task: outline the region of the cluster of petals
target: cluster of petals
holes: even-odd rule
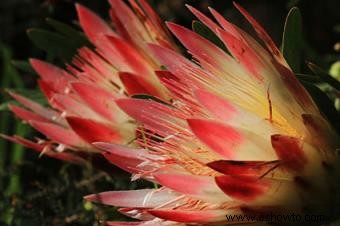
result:
[[[339,204],[334,191],[338,191],[340,172],[337,151],[340,138],[320,113],[309,94],[299,82],[271,38],[252,16],[239,5],[234,4],[252,26],[261,42],[257,41],[243,30],[228,21],[216,11],[210,8],[214,21],[189,5],[189,10],[223,42],[228,52],[189,29],[173,23],[166,23],[167,27],[192,56],[192,61],[184,57],[157,15],[144,0],[129,0],[130,8],[122,0],[109,0],[112,6],[110,12],[113,28],[88,9],[80,5],[76,7],[82,29],[95,48],[84,47],[65,70],[35,59],[31,60],[31,64],[40,76],[39,85],[52,107],[46,108],[18,94],[10,94],[25,107],[10,106],[11,110],[20,118],[25,121],[47,137],[34,142],[15,136],[6,138],[30,147],[49,156],[81,164],[86,153],[94,153],[104,156],[106,160],[132,174],[132,180],[143,179],[159,184],[161,188],[124,191],[111,191],[85,196],[87,200],[117,207],[122,214],[140,220],[132,222],[107,222],[107,225],[220,225],[233,223],[225,216],[239,214],[323,214],[329,217]],[[135,98],[141,94],[149,98]]]
[[[85,34],[95,47],[84,47],[78,50],[77,56],[67,65],[65,70],[43,61],[36,59],[30,59],[30,63],[40,77],[38,81],[41,90],[48,100],[50,107],[45,107],[21,95],[10,92],[11,96],[19,102],[24,108],[14,105],[8,107],[21,119],[27,122],[47,138],[39,138],[33,142],[17,136],[12,137],[4,136],[6,138],[22,144],[46,155],[67,161],[82,164],[89,154],[101,152],[91,144],[96,141],[110,142],[122,144],[128,144],[134,142],[137,126],[130,117],[119,108],[115,102],[117,99],[137,94],[146,94],[160,98],[169,99],[168,92],[157,76],[157,70],[162,66],[147,47],[148,42],[172,49],[178,48],[173,44],[168,31],[163,26],[159,17],[145,1],[130,1],[134,12],[122,0],[111,0],[112,7],[110,13],[114,29],[97,15],[82,5],[78,4],[76,6],[80,24]]]

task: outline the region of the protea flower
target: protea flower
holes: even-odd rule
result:
[[[188,7],[198,19],[215,32],[227,47],[232,56],[190,30],[172,23],[167,24],[170,30],[188,50],[198,64],[192,62],[170,49],[154,44],[148,46],[170,73],[162,79],[163,83],[170,91],[173,102],[166,105],[154,101],[123,98],[116,101],[118,106],[152,132],[148,138],[137,138],[140,149],[100,142],[94,145],[105,151],[104,156],[114,164],[132,173],[134,178],[140,177],[160,184],[162,188],[131,191],[115,191],[87,196],[88,200],[121,207],[120,212],[142,221],[137,223],[112,223],[108,225],[149,225],[216,224],[241,223],[226,217],[237,214],[279,214],[324,215],[325,219],[336,215],[338,202],[336,197],[339,161],[336,152],[339,140],[336,134],[321,115],[307,92],[298,81],[274,43],[261,26],[241,6],[235,5],[252,25],[260,38],[265,43],[264,48],[241,29],[227,21],[216,10],[210,9],[218,24],[214,22],[192,7]],[[283,222],[284,226],[295,222]]]
[[[122,17],[129,18],[116,27],[126,26],[121,34],[128,34],[134,51],[96,17],[79,6],[80,20],[87,35],[98,48],[97,55],[85,49],[75,63],[77,67],[82,69],[83,73],[72,67],[68,69],[74,76],[33,60],[38,73],[43,68],[49,68],[41,85],[49,98],[59,94],[63,98],[50,98],[53,107],[67,114],[66,120],[54,111],[43,109],[20,97],[13,95],[36,113],[21,110],[16,113],[53,140],[53,144],[59,143],[73,149],[101,151],[111,163],[131,173],[133,179],[141,178],[160,184],[161,188],[126,191],[112,191],[86,196],[87,200],[120,207],[119,212],[141,221],[135,222],[107,222],[108,225],[221,225],[235,223],[255,223],[258,218],[238,221],[229,217],[238,214],[258,216],[264,214],[324,215],[327,220],[337,219],[339,200],[338,196],[339,162],[336,150],[339,146],[339,137],[320,113],[310,96],[299,82],[274,43],[262,27],[241,6],[235,5],[254,28],[264,45],[260,44],[245,32],[225,19],[215,10],[210,9],[217,23],[190,6],[189,10],[224,42],[231,55],[197,34],[181,26],[171,23],[166,25],[192,55],[194,60],[190,61],[178,53],[165,33],[152,30],[157,38],[146,38],[142,28],[136,25],[135,17],[118,1],[112,1],[116,17],[123,21]],[[130,94],[142,92],[157,96],[163,101],[130,98],[112,87],[108,81],[112,80]],[[155,16],[146,5],[142,11],[131,1],[137,12],[146,12],[145,16],[152,20]],[[50,82],[51,71],[56,71],[64,76],[59,82]],[[60,119],[58,127],[50,122],[54,117]],[[125,81],[126,70],[134,79]],[[66,84],[71,84],[70,91],[64,94]],[[167,71],[154,73],[162,65]],[[301,225],[301,222],[286,222],[277,223]],[[70,101],[83,103],[69,106]],[[39,144],[28,143],[34,147],[43,147]],[[29,142],[15,137],[18,142]],[[119,72],[121,80],[113,75]],[[149,29],[149,23],[145,23],[144,28]],[[68,116],[71,112],[77,116]],[[98,118],[104,115],[110,117]]]

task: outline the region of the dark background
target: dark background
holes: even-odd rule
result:
[[[115,212],[113,208],[93,205],[83,202],[82,196],[95,192],[117,189],[132,189],[145,186],[143,181],[129,183],[128,175],[108,175],[90,168],[74,166],[44,157],[39,158],[36,153],[0,139],[0,225],[100,225],[99,220],[124,218]],[[34,27],[46,28],[45,18],[49,17],[77,26],[75,21],[77,20],[73,0],[0,0],[0,67],[1,85],[0,102],[8,101],[8,96],[4,93],[4,88],[13,87],[36,89],[36,76],[26,72],[15,69],[11,63],[12,60],[26,60],[30,57],[45,59],[45,54],[31,43],[26,34],[27,29]],[[302,12],[304,29],[304,59],[315,62],[327,70],[336,60],[334,45],[339,39],[339,0],[292,0],[288,1],[278,0],[241,0],[237,2],[248,10],[266,29],[273,38],[277,44],[281,43],[282,34],[285,18],[289,9],[293,6],[298,6]],[[212,6],[233,22],[250,32],[249,26],[232,5],[232,1],[220,0],[187,1],[181,0],[150,1],[163,19],[177,22],[189,27],[194,18],[183,5],[187,2],[208,14],[207,6]],[[16,121],[4,108],[0,113],[0,132],[8,134],[18,133],[32,138],[35,134],[25,125]],[[107,19],[108,15],[109,4],[104,0],[81,0],[76,1],[83,4]]]

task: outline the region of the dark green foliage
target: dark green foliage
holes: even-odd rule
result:
[[[302,49],[302,41],[303,43],[302,34],[302,19],[301,14],[298,8],[294,7],[289,12],[287,16],[284,28],[283,36],[282,41],[282,52],[287,62],[295,73],[301,72]]]
[[[297,73],[296,75],[299,80],[303,82],[314,83],[312,84],[317,83],[319,83],[323,81],[319,78],[320,77],[313,74],[303,74]]]
[[[50,60],[57,58],[62,59],[66,62],[69,62],[77,52],[80,47],[84,46],[84,42],[77,42],[77,40],[63,35],[58,33],[35,28],[28,30],[27,34],[30,39],[36,46],[42,50],[46,51]]]
[[[328,97],[326,93],[321,90],[316,86],[312,84],[308,83],[303,83],[303,84],[311,95],[313,99],[317,105],[319,109],[328,120],[329,121],[331,126],[340,134],[340,125],[339,121],[340,117],[340,113],[336,110],[334,106],[334,102]]]
[[[308,65],[309,69],[313,71],[315,75],[319,77],[321,81],[327,83],[335,89],[339,91],[340,93],[340,82],[334,78],[327,72],[315,64],[309,62]]]
[[[9,145],[5,140],[0,139],[0,192],[4,197],[11,197],[22,192],[22,178],[20,174],[21,170],[18,167],[23,159],[24,151],[24,146],[13,144]],[[0,44],[0,50],[2,67],[1,70],[2,75],[1,80],[1,87],[10,87],[22,89],[24,85],[23,82],[15,68],[11,65],[12,53],[8,47],[1,43]],[[0,132],[5,133],[15,133],[23,136],[29,132],[29,128],[18,121],[13,121],[9,113],[0,111]],[[6,198],[0,200],[0,221],[11,222],[14,216],[14,209],[10,206],[6,204]],[[4,95],[0,95],[0,103],[6,103],[9,98]],[[6,108],[6,105],[1,105],[0,108]],[[8,167],[16,170],[7,170]]]
[[[11,168],[5,169],[10,173],[16,172],[19,167],[22,171],[20,180],[24,183],[21,188],[25,189],[25,193],[17,193],[13,195],[0,194],[1,203],[0,204],[0,225],[48,226],[89,225],[99,225],[108,219],[126,220],[127,218],[115,212],[115,208],[108,206],[91,204],[83,201],[83,196],[90,194],[113,189],[117,190],[128,189],[134,189],[145,186],[142,181],[131,183],[126,175],[118,171],[115,175],[109,176],[106,173],[95,170],[89,167],[83,167],[67,164],[58,164],[57,160],[42,157],[38,165],[28,161],[23,161],[15,168]],[[33,152],[27,155],[33,157]],[[39,175],[38,177],[33,175]]]
[[[46,21],[49,25],[53,27],[55,30],[61,34],[62,34],[71,39],[76,45],[81,46],[92,46],[92,45],[88,40],[83,33],[74,29],[70,26],[66,24],[60,22],[56,20],[49,18],[47,18]]]
[[[28,61],[14,60],[12,60],[12,65],[16,68],[22,72],[28,73],[31,74],[35,74],[35,72],[31,65],[30,65]]]
[[[68,25],[53,19],[47,18],[46,23],[52,27],[55,31],[34,28],[27,31],[28,36],[31,41],[39,48],[47,53],[47,57],[49,61],[53,60],[58,59],[64,62],[70,62],[77,53],[78,49],[85,46],[92,48],[92,44],[88,41],[84,34]]]

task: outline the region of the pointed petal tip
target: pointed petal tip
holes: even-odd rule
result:
[[[86,7],[80,4],[75,5],[79,21],[80,24],[87,37],[94,43],[96,43],[97,39],[100,34],[112,34],[114,33],[110,26],[102,19],[95,13]]]
[[[111,147],[116,145],[110,143],[104,142],[92,142],[91,144],[96,147],[104,151],[106,151]]]
[[[244,137],[238,130],[231,126],[227,124],[221,123],[217,121],[204,119],[187,119],[187,122],[191,130],[196,137],[204,144],[208,146],[211,150],[224,157],[229,158],[234,158],[236,153],[235,154],[235,150],[244,142]]]
[[[12,137],[5,134],[0,133],[0,137],[4,139],[8,140],[12,139],[10,138]]]
[[[25,108],[20,107],[16,105],[8,104],[8,107],[10,111],[14,113],[17,117],[24,121],[34,120],[36,121],[47,122],[49,121],[45,118]]]
[[[195,14],[195,11],[198,11],[196,8],[189,4],[185,4],[185,6],[188,10],[194,14]]]
[[[215,11],[215,9],[210,6],[208,6],[208,9],[211,13],[211,11]]]
[[[175,31],[172,31],[179,27],[180,26],[175,23],[170,21],[166,21],[165,23],[169,30],[173,32]]]
[[[84,196],[83,195],[83,199],[85,199],[87,201],[92,201],[94,195],[92,194]]]
[[[172,33],[178,37],[180,37],[186,34],[184,32],[188,31],[188,32],[192,31],[180,25],[173,22],[167,22],[167,26]]]
[[[6,88],[3,90],[13,98],[15,99],[15,96],[19,95],[9,89]]]
[[[236,1],[232,1],[233,5],[237,8],[239,7],[240,8],[244,8],[240,6]]]
[[[241,14],[245,15],[249,15],[250,16],[248,12],[245,8],[235,1],[233,1],[233,4],[236,9],[240,12],[241,12]]]
[[[298,138],[279,134],[276,134],[271,136],[271,140],[272,146],[276,152],[277,155],[280,160],[282,160],[283,165],[287,168],[294,171],[302,171],[307,163],[308,161],[306,154],[303,149],[303,145],[302,141]]]
[[[165,24],[168,25],[174,24],[174,22],[170,21],[165,21]]]
[[[99,194],[90,194],[82,197],[84,198],[83,199],[90,202],[100,202],[100,198]]]
[[[78,17],[81,22],[82,18],[83,20],[88,19],[90,19],[86,17],[96,16],[97,18],[97,15],[88,8],[85,6],[77,2],[76,4],[75,2],[75,6],[77,13]]]
[[[240,4],[235,1],[232,1],[232,2],[234,6],[243,16],[248,17],[247,19],[249,19],[251,17],[252,19],[252,17],[246,9]]]
[[[35,58],[29,58],[28,60],[31,65],[35,64],[36,63],[43,61],[42,60]]]
[[[67,116],[66,119],[68,123],[75,133],[83,139],[87,141],[88,143],[92,143],[98,141],[116,142],[120,142],[123,139],[120,133],[119,129],[115,128],[108,124],[89,119],[73,116]]]
[[[87,15],[92,14],[92,11],[88,8],[81,4],[77,2],[75,4],[76,11],[79,19],[80,19],[81,21],[82,17],[86,17]]]
[[[76,2],[75,5],[75,7],[79,16],[80,13],[86,12],[84,11],[89,11],[89,9],[78,2]]]
[[[91,194],[84,196],[83,195],[83,199],[89,202],[102,203],[100,204],[110,205],[110,203],[105,199],[110,198],[105,195],[111,193],[109,192],[102,192],[104,193],[99,193]]]
[[[47,64],[47,63],[39,59],[34,58],[30,58],[29,61],[30,64],[37,73],[39,74],[39,69],[45,65],[43,64]]]
[[[137,74],[128,72],[119,72],[119,77],[124,86],[126,91],[129,95],[142,94],[149,94],[149,95],[162,98],[163,95],[161,91],[161,87],[158,86],[154,84],[149,80],[146,78]]]
[[[41,76],[42,73],[43,75],[47,73],[53,69],[54,69],[58,68],[56,66],[49,63],[45,61],[38,59],[34,58],[30,58],[29,61],[30,64],[37,73]]]

